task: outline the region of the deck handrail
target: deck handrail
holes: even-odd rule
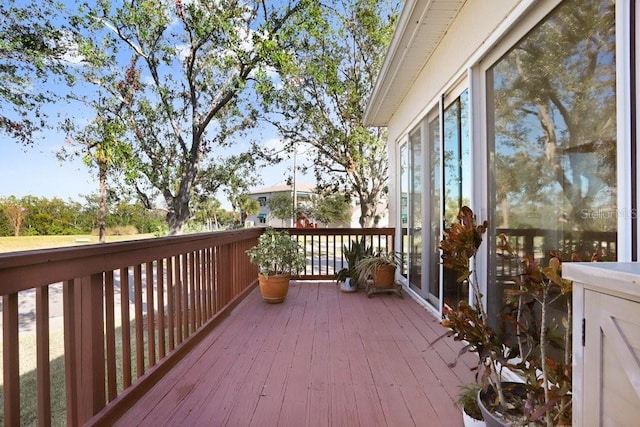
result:
[[[126,407],[128,397],[138,395],[174,363],[235,304],[256,285],[257,270],[248,260],[245,251],[256,243],[262,229],[242,230],[169,237],[98,245],[19,252],[0,254],[0,291],[3,313],[3,412],[5,425],[20,425],[20,392],[19,311],[20,291],[34,292],[37,359],[37,413],[39,425],[51,425],[49,293],[52,286],[62,286],[64,334],[64,367],[66,402],[66,424],[73,426],[107,419]],[[116,376],[116,363],[121,363],[122,367]],[[116,342],[122,345],[116,356]]]
[[[67,425],[107,425],[113,422],[178,361],[257,285],[257,268],[249,262],[245,251],[256,243],[263,228],[207,233],[74,247],[28,251],[0,254],[0,293],[2,297],[3,391],[4,425],[20,425],[20,318],[20,303],[28,292],[35,306],[37,401],[38,425],[51,425],[51,382],[49,301],[51,292],[61,288],[64,338],[64,373]],[[321,228],[317,229],[286,229],[305,248],[307,267],[295,278],[299,280],[330,279],[347,264],[341,251],[351,240],[363,238],[376,250],[394,251],[394,228],[360,229]]]
[[[298,277],[303,280],[322,280],[333,279],[339,270],[348,266],[343,253],[343,247],[348,247],[352,241],[357,241],[364,239],[366,245],[371,247],[374,253],[381,252],[391,253],[395,251],[395,227],[382,227],[378,228],[283,228],[291,234],[305,250],[307,257],[307,265]]]

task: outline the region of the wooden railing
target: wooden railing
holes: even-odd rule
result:
[[[299,275],[302,280],[321,280],[332,279],[339,270],[347,266],[343,253],[343,247],[348,247],[352,241],[356,242],[364,239],[366,245],[371,247],[375,253],[380,251],[389,253],[395,251],[395,228],[370,228],[356,229],[334,228],[288,228],[287,231],[296,238],[299,244],[304,247],[307,258],[307,264],[304,271]]]
[[[171,237],[100,245],[0,254],[0,295],[2,299],[3,418],[0,423],[8,426],[29,424],[110,425],[208,333],[257,283],[257,270],[248,260],[245,251],[256,243],[263,229],[253,228],[244,230]],[[296,279],[332,279],[335,273],[346,264],[342,252],[343,246],[363,237],[375,250],[394,251],[394,230],[390,228],[375,229],[287,229],[305,249],[307,267]],[[32,332],[24,332],[26,325],[35,325],[35,355],[27,354],[20,342]],[[21,396],[37,396],[35,407],[22,412],[37,414],[37,419],[21,419],[21,409],[31,404],[22,401]],[[21,377],[35,376],[37,384],[33,390],[19,390],[30,381],[21,381]],[[57,339],[63,342],[63,354],[49,354]],[[35,368],[26,374],[22,366],[27,359],[36,359]],[[52,411],[52,401],[64,400],[61,410]]]
[[[4,426],[35,424],[36,420],[21,420],[21,362],[35,356],[37,384],[37,424],[44,426],[51,424],[52,377],[64,374],[64,394],[57,390],[55,396],[66,395],[66,419],[56,421],[73,426],[88,423],[110,423],[172,366],[238,302],[255,286],[258,271],[248,261],[245,251],[256,243],[261,229],[172,237],[81,247],[0,254],[0,294],[2,298],[2,326]],[[51,344],[50,293],[62,293],[64,358],[63,373],[52,372],[49,351]],[[36,355],[20,354],[21,328],[30,316],[35,316]]]
[[[574,232],[559,232],[555,230],[533,229],[497,229],[498,234],[503,233],[508,237],[514,250],[518,257],[499,254],[497,269],[497,276],[507,280],[519,274],[520,270],[517,259],[526,256],[532,256],[538,261],[548,260],[550,250],[559,251],[564,261],[570,261],[574,253],[580,261],[589,261],[594,252],[601,251],[602,261],[615,261],[617,257],[617,233],[613,232],[588,231]]]

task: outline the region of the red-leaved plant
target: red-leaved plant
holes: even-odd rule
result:
[[[477,379],[485,391],[492,390],[493,402],[487,402],[488,407],[505,415],[513,421],[548,425],[569,425],[571,418],[571,282],[561,278],[561,260],[558,252],[552,252],[547,267],[540,267],[531,256],[520,257],[512,248],[506,235],[498,235],[497,247],[503,257],[514,259],[522,267],[519,275],[510,279],[514,286],[505,290],[505,310],[496,314],[495,322],[489,322],[476,275],[476,256],[487,228],[487,223],[477,224],[472,210],[465,206],[459,211],[458,218],[445,233],[440,245],[443,266],[458,273],[458,283],[467,282],[474,293],[473,305],[463,300],[454,305],[448,301],[444,302],[442,323],[449,331],[444,335],[466,343],[459,353],[472,352],[478,355]],[[512,396],[502,381],[502,372],[507,368],[524,379],[526,395]],[[549,306],[563,301],[567,308],[561,320],[551,319]],[[500,325],[498,332],[490,324]],[[578,260],[574,254],[572,260]]]

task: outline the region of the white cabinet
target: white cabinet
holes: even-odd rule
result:
[[[621,426],[640,425],[640,263],[563,263],[563,277],[574,281],[573,294],[573,426]]]

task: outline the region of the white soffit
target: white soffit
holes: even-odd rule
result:
[[[467,0],[407,0],[401,14],[385,58],[377,78],[375,86],[365,112],[364,124],[368,126],[386,126],[417,77],[423,67],[437,47],[460,9]]]

